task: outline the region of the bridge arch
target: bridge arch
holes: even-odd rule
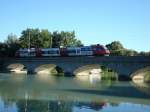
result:
[[[55,64],[40,64],[42,65],[38,65],[34,70],[34,73],[39,74],[56,74],[63,73],[64,70],[62,70],[64,69],[59,66]]]
[[[34,71],[36,74],[50,74],[51,72],[56,66],[55,64],[44,64],[37,66]]]
[[[13,63],[6,66],[6,71],[17,73],[27,73],[27,70],[25,65],[21,63]]]
[[[131,80],[141,80],[145,82],[145,81],[148,82],[146,81],[150,82],[150,66],[146,66],[148,67],[144,67],[139,69],[132,73],[130,77],[133,79]]]
[[[109,78],[115,80],[113,79],[118,79],[118,75],[117,71],[116,71],[108,66],[107,66],[103,64],[89,64],[87,65],[82,65],[78,67],[78,68],[73,71],[73,73],[75,76],[79,76],[92,75],[96,75],[94,74],[98,75],[102,76],[100,77],[104,79],[108,79]]]
[[[101,69],[99,65],[97,64],[87,64],[89,65],[84,65],[79,67],[73,71],[73,74],[76,75],[89,75],[93,69],[95,69],[99,71],[100,73],[101,71]]]

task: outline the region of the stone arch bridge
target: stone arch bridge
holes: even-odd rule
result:
[[[110,68],[115,71],[120,75],[123,75],[129,77],[134,73],[139,70],[142,69],[149,67],[150,67],[150,57],[148,56],[129,56],[131,57],[123,56],[114,56],[98,57],[94,57],[90,56],[92,57],[56,57],[38,58],[31,57],[29,58],[5,58],[0,60],[1,66],[1,67],[5,68],[11,64],[18,63],[22,64],[26,67],[28,71],[33,73],[36,68],[44,64],[54,64],[58,66],[64,70],[64,72],[73,74],[73,73],[76,69],[86,65],[97,64]]]

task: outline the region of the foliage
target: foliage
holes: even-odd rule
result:
[[[9,34],[5,43],[7,44],[8,48],[7,53],[9,57],[11,57],[15,55],[15,53],[20,47],[19,41],[16,35],[10,34],[10,36]]]
[[[44,48],[51,48],[52,46],[52,36],[51,32],[47,31],[49,30],[43,29],[45,30],[41,30],[40,35],[39,39],[40,37],[40,41],[38,41],[42,43],[41,44],[39,47]]]
[[[124,54],[124,48],[122,44],[118,41],[115,41],[111,43],[106,45],[106,46],[110,51],[112,56],[118,55],[116,56],[120,55],[123,56]]]
[[[4,43],[0,43],[0,56],[3,57],[7,56],[11,57],[14,56],[16,51],[20,48],[19,41],[16,35],[12,34],[9,34],[6,41]]]
[[[141,51],[143,52],[138,53],[139,56],[150,56],[150,52],[145,52]]]
[[[118,41],[115,41],[111,43],[106,45],[106,46],[108,49],[113,51],[114,50],[120,50],[124,49],[123,45]]]
[[[22,36],[21,34],[20,41],[21,47],[26,48],[30,47],[39,48],[49,48],[53,47],[53,48],[57,47],[61,47],[61,46],[65,47],[70,46],[78,46],[82,45],[81,41],[76,39],[75,37],[75,33],[74,31],[72,32],[66,32],[62,31],[62,32],[55,31],[52,33],[45,29],[44,30],[34,29],[27,29],[23,31],[22,32]]]
[[[50,46],[46,44],[49,43],[50,43],[50,37],[51,39],[49,32],[47,30],[43,30],[41,31],[38,29],[25,29],[27,30],[23,30],[21,34],[22,34],[20,38],[19,37],[20,43],[22,48],[27,48],[32,47],[37,48],[45,46],[44,47],[46,48]]]
[[[104,66],[101,66],[102,71],[101,76],[102,76],[102,80],[118,80],[118,74],[114,71],[113,70],[108,68]]]
[[[55,31],[54,33],[53,31],[52,39],[53,37],[53,41],[51,42],[53,42],[52,46],[55,47],[66,47],[77,46],[81,46],[82,45],[81,41],[76,39],[75,36],[75,32],[74,31],[72,32],[65,32],[63,31],[59,33],[60,32]]]
[[[3,43],[0,43],[0,57],[2,57],[7,56],[7,52],[8,48],[7,44]]]
[[[115,41],[111,42],[112,43],[106,45],[106,47],[110,50],[111,54],[109,55],[114,56],[139,56],[137,55],[142,56],[150,56],[150,52],[142,52],[138,53],[137,51],[130,49],[128,49],[124,48],[122,44],[120,44],[122,43],[118,41]]]

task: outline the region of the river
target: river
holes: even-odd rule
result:
[[[0,76],[0,112],[150,112],[150,85],[130,82],[110,81],[111,80],[106,81],[102,81],[98,79],[84,76],[80,77],[60,77],[45,75],[23,75],[5,74],[1,73]]]

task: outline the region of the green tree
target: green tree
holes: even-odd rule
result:
[[[60,32],[59,34],[56,30],[54,33],[53,31],[52,38],[52,46],[53,48],[58,47],[60,47],[62,42],[62,38],[60,34]]]
[[[13,34],[9,34],[6,41],[5,40],[5,44],[6,52],[7,56],[11,57],[15,56],[16,51],[20,48],[19,40],[18,40],[17,36]],[[6,48],[6,46],[7,46],[7,47]]]
[[[39,47],[46,48],[51,48],[52,46],[52,35],[50,31],[49,33],[49,31],[45,29],[46,30],[41,30],[40,35],[41,46]]]
[[[106,45],[106,46],[110,51],[112,56],[113,55],[118,55],[116,56],[121,55],[121,56],[124,55],[125,51],[125,50],[122,44],[118,41],[113,41],[115,42],[111,42],[111,43]]]
[[[75,37],[75,32],[74,31],[70,32],[65,32],[63,31],[59,34],[61,34],[62,40],[61,46],[66,47],[76,46],[80,46],[83,45],[79,39],[78,41]]]
[[[20,40],[21,47],[24,48],[35,47],[36,48],[41,46],[42,44],[40,38],[40,30],[38,29],[31,29],[27,28],[29,29],[23,30],[21,34],[22,34],[19,40]]]
[[[106,45],[106,46],[110,51],[112,56],[134,56],[138,55],[138,52],[134,50],[124,48],[122,44],[118,41],[113,41],[115,42],[111,42],[111,43]]]
[[[140,56],[150,56],[150,52],[146,52],[142,51],[137,54]]]
[[[76,39],[75,36],[75,32],[74,31],[72,32],[67,32],[61,31],[60,33],[56,31],[55,32],[54,31],[52,35],[53,45],[51,46],[56,47],[62,47],[60,46],[64,47],[68,47],[79,46],[83,45],[80,40]]]
[[[8,47],[6,43],[0,43],[0,57],[3,57],[8,56]]]
[[[128,56],[135,56],[139,53],[137,51],[129,49],[126,49],[125,51],[125,55]]]
[[[75,38],[75,33],[74,31],[70,32],[60,31],[62,32],[55,31],[52,33],[45,29],[41,30],[37,29],[31,29],[27,28],[29,29],[23,30],[21,34],[22,34],[19,40],[20,40],[21,47],[24,48],[34,47],[35,48],[42,48],[59,47],[64,46],[62,47],[75,46],[80,46],[82,45],[81,41]]]
[[[111,43],[106,45],[106,47],[110,50],[115,50],[113,51],[117,50],[121,50],[124,49],[123,45],[119,42],[121,41],[115,41],[111,42]]]

